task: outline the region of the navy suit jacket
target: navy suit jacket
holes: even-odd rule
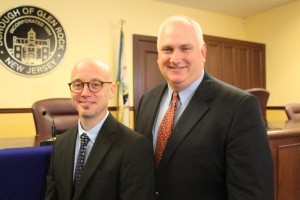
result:
[[[73,180],[74,158],[75,145],[78,129],[79,128],[75,127],[57,137],[54,145],[49,172],[47,178],[47,186],[46,199],[53,199],[68,200],[72,199],[93,200],[97,199],[106,200],[152,200],[154,189],[154,173],[153,154],[151,142],[147,138],[123,125],[116,120],[111,114],[109,114],[102,127],[96,139],[85,165],[81,179],[73,195]]]
[[[263,200],[273,200],[273,164],[266,131],[266,127],[262,117],[258,101],[255,96],[215,79],[205,72],[204,79],[196,90],[190,102],[176,124],[167,142],[159,167],[156,172],[156,199],[163,200],[194,200],[198,199],[213,200],[244,200],[248,199]],[[167,88],[168,84],[164,83],[153,89],[142,97],[136,117],[136,130],[144,134],[152,140],[152,130],[162,96]]]

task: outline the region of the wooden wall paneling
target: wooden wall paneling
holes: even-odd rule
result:
[[[204,35],[204,39],[207,45],[207,52],[206,67],[210,73],[220,79],[226,82],[242,89],[245,89],[257,87],[266,88],[265,79],[265,45],[263,44],[250,42],[217,37],[212,36]]]
[[[268,132],[269,142],[273,160],[274,166],[274,200],[289,200],[300,199],[300,173],[298,173],[300,168],[300,122],[291,120],[289,121],[285,121],[281,123],[276,122],[270,123]]]
[[[225,44],[222,45],[222,73],[220,79],[232,85],[234,85],[236,86],[238,82],[236,75],[237,59],[236,47],[234,45],[225,43]]]
[[[300,166],[300,143],[296,143],[298,144],[286,145],[278,146],[278,199],[281,200],[299,200],[300,198],[300,172],[299,174]]]
[[[248,89],[248,86],[251,85],[250,68],[251,67],[250,62],[250,53],[249,49],[245,46],[237,46],[237,61],[236,72],[235,72],[237,79],[236,77],[237,82],[235,82],[235,85],[240,85],[238,86],[242,89]],[[244,78],[241,78],[242,77]]]
[[[140,99],[144,93],[148,91],[156,85],[165,81],[159,70],[157,62],[157,54],[156,41],[156,37],[148,36],[133,35],[133,50],[134,54],[133,63],[133,76],[134,92],[133,90],[134,96],[134,110],[137,110],[138,104]]]
[[[263,45],[262,45],[255,47],[251,48],[251,69],[250,73],[249,73],[251,77],[250,78],[251,83],[249,84],[253,87],[259,87],[266,88],[266,83],[265,60],[265,46]]]
[[[207,50],[206,56],[205,69],[212,75],[216,77],[221,77],[222,75],[222,68],[221,70],[222,62],[222,56],[221,43],[219,42],[211,41],[207,40],[209,41],[205,41]]]

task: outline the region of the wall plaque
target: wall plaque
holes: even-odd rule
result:
[[[3,14],[0,18],[0,60],[4,67],[17,74],[28,77],[34,77],[44,75],[53,70],[61,61],[66,50],[66,36],[63,28],[59,21],[50,13],[41,8],[30,6],[20,6],[12,9]]]

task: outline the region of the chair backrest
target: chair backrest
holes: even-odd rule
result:
[[[264,121],[267,123],[267,119],[266,115],[267,105],[270,93],[265,89],[261,88],[252,88],[244,90],[252,94],[258,98],[260,105]]]
[[[291,120],[296,120],[294,119],[298,120],[299,119],[300,121],[300,103],[289,103],[291,104],[287,104],[285,107],[285,111],[288,119]]]
[[[52,137],[52,125],[54,124],[56,127],[56,134],[60,134],[64,132],[72,127],[76,126],[79,118],[78,113],[73,106],[70,98],[49,98],[51,99],[46,99],[35,102],[32,106],[32,111],[37,135],[47,136]]]

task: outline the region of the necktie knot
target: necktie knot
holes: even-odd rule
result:
[[[175,107],[176,107],[176,106],[178,99],[178,92],[173,92],[172,97],[172,106]]]
[[[84,133],[80,136],[81,142],[81,146],[84,145],[82,146],[87,146],[87,145],[90,140],[86,133]]]

